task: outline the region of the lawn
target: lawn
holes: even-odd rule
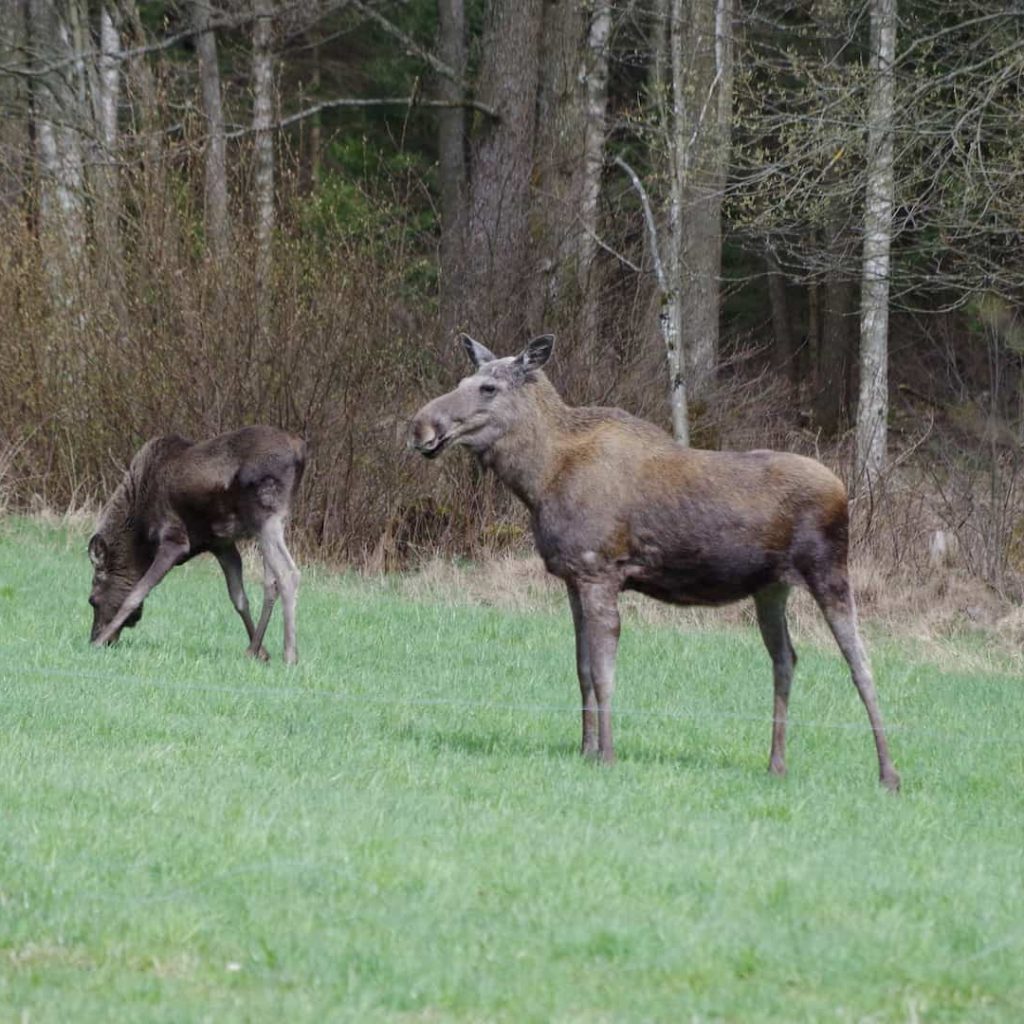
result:
[[[788,779],[768,777],[770,666],[754,630],[685,631],[625,620],[616,711],[618,764],[611,769],[579,761],[577,696],[568,610],[524,613],[404,597],[394,585],[307,569],[299,604],[299,667],[280,664],[280,618],[271,624],[269,666],[243,658],[244,634],[211,558],[175,570],[149,599],[142,623],[113,650],[89,649],[89,566],[82,535],[9,518],[0,532],[0,1021],[558,1021],[1018,1021],[1024,1011],[1024,680],[921,663],[906,644],[871,636],[876,677],[904,790],[898,798],[879,790],[867,720],[836,651],[802,644],[793,695]]]

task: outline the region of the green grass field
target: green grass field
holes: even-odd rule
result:
[[[177,570],[150,596],[141,625],[112,650],[89,649],[89,567],[82,537],[11,518],[0,528],[0,1021],[973,1021],[1024,1020],[1024,680],[920,665],[899,643],[872,636],[873,661],[904,791],[898,798],[880,791],[866,718],[836,652],[799,644],[787,780],[767,776],[771,687],[768,660],[753,629],[696,633],[624,622],[617,700],[617,765],[610,769],[580,762],[569,612],[529,614],[404,599],[393,586],[306,570],[299,608],[300,666],[290,671],[280,663],[280,616],[271,625],[269,667],[243,658],[244,635],[212,558]]]

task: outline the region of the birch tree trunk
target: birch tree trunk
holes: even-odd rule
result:
[[[682,208],[686,150],[677,145],[676,127],[683,109],[682,59],[674,29],[682,24],[683,0],[657,0],[653,21],[650,99],[659,127],[660,140],[665,155],[669,192],[659,235],[651,205],[639,179],[620,159],[619,164],[627,169],[641,198],[648,231],[650,256],[654,267],[660,295],[659,328],[665,348],[668,379],[668,399],[674,437],[683,445],[689,445],[688,371],[683,346],[682,327],[684,308],[681,292],[683,240],[682,233]]]
[[[871,73],[868,121],[867,178],[864,232],[860,340],[860,383],[856,425],[856,450],[855,483],[870,488],[875,485],[885,465],[887,437],[888,393],[888,323],[890,259],[894,189],[893,160],[894,68],[896,37],[896,0],[871,0]]]
[[[462,278],[467,171],[465,157],[466,129],[465,109],[457,105],[463,98],[461,85],[442,75],[437,82],[438,98],[457,104],[438,113],[438,137],[441,204],[440,275],[440,303],[442,330],[449,336],[460,327],[465,307]],[[437,0],[439,27],[438,48],[440,57],[461,80],[465,78],[467,55],[464,0]]]
[[[123,328],[128,323],[124,299],[124,273],[120,218],[119,162],[118,141],[118,111],[121,87],[121,38],[115,19],[116,12],[105,2],[99,11],[99,34],[100,52],[95,86],[98,156],[94,226],[99,269],[105,280],[107,292]]]
[[[37,162],[39,169],[39,225],[45,264],[52,294],[56,303],[65,310],[70,308],[77,295],[78,280],[85,258],[87,240],[82,143],[79,129],[84,119],[77,89],[79,67],[71,58],[74,51],[69,27],[52,4],[44,0],[30,0],[28,7],[27,50],[39,69],[33,80],[33,113]]]
[[[210,26],[210,6],[208,0],[193,0],[192,15],[199,69],[200,86],[203,112],[206,122],[206,139],[204,173],[205,222],[209,250],[220,267],[226,259],[230,245],[230,233],[227,180],[225,128],[222,104],[221,83],[215,35]]]
[[[581,334],[593,343],[598,338],[600,305],[597,282],[593,276],[597,250],[598,213],[607,134],[606,116],[608,99],[609,43],[612,25],[611,0],[596,0],[591,11],[583,73],[585,82],[585,120],[582,174],[580,190],[578,243],[578,278],[581,297]]]
[[[275,174],[273,122],[273,0],[254,0],[253,7],[254,15],[252,68],[253,90],[253,113],[252,126],[254,135],[255,165],[254,185],[255,189],[256,279],[258,316],[261,333],[267,333],[269,316],[273,234],[275,227],[274,181]]]

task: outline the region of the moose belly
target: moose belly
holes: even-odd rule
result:
[[[683,605],[710,605],[725,604],[745,598],[780,578],[779,567],[771,556],[763,552],[751,552],[749,558],[703,559],[690,562],[652,566],[634,566],[625,579],[624,589],[634,590],[664,602]]]

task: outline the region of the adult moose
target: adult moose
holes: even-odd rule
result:
[[[552,336],[537,337],[516,357],[499,358],[465,334],[461,340],[476,370],[452,391],[429,402],[414,416],[411,443],[429,459],[455,444],[467,447],[525,503],[531,514],[535,544],[549,571],[566,582],[575,628],[578,677],[582,696],[582,754],[613,761],[611,709],[620,622],[617,604],[620,590],[633,590],[676,604],[722,604],[753,596],[762,637],[773,662],[775,692],[770,771],[784,774],[787,709],[795,657],[786,622],[786,601],[792,585],[804,585],[817,601],[851,670],[873,731],[882,785],[895,792],[901,784],[889,754],[874,684],[859,633],[847,569],[848,507],[843,483],[820,463],[800,456],[770,451],[727,453],[683,448],[657,427],[615,408],[567,407],[541,370],[552,352]]]
[[[91,640],[97,647],[116,642],[123,627],[134,627],[142,616],[144,599],[172,568],[207,550],[216,556],[224,573],[231,601],[243,621],[250,641],[248,654],[267,660],[262,642],[277,594],[281,595],[284,621],[284,661],[296,663],[295,614],[299,573],[284,541],[284,523],[303,473],[307,447],[302,439],[270,426],[250,426],[197,444],[175,435],[151,439],[134,455],[126,474],[105,507],[87,549],[95,571],[89,601],[94,610]],[[264,598],[259,623],[254,626],[242,580],[242,562],[235,542],[248,537],[257,537],[264,561]]]

